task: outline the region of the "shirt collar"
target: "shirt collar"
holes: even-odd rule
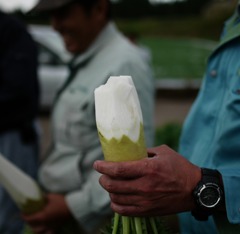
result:
[[[73,67],[78,66],[88,60],[105,44],[116,34],[117,30],[114,22],[109,22],[98,36],[92,44],[87,50],[87,51],[81,54],[74,57],[71,63],[72,68]]]

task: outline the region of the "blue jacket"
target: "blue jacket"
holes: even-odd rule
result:
[[[190,233],[207,233],[212,234],[220,232],[226,229],[225,233],[240,233],[240,226],[235,224],[240,224],[240,30],[239,15],[237,10],[233,17],[225,23],[225,25],[221,40],[218,46],[209,57],[206,71],[202,86],[198,96],[185,122],[180,145],[180,153],[193,163],[201,167],[205,167],[219,170],[222,174],[224,186],[227,214],[217,214],[217,216],[211,217],[208,222],[203,222],[197,221],[188,213],[180,214],[181,228],[181,233],[187,234]],[[218,215],[222,216],[220,221]]]

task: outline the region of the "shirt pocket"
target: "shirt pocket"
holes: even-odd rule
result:
[[[89,122],[87,115],[87,111],[89,107],[89,95],[86,89],[85,92],[81,86],[75,86],[77,87],[70,88],[63,93],[59,99],[54,111],[54,128],[55,136],[57,140],[65,143],[71,145],[76,148],[81,148],[85,145],[84,138],[84,133],[86,133],[88,128]]]

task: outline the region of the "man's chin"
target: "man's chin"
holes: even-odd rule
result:
[[[69,45],[65,44],[66,50],[72,54],[77,54],[85,52],[80,48],[77,46]]]
[[[77,49],[72,47],[66,47],[67,51],[71,53],[72,54],[77,54],[81,52]]]

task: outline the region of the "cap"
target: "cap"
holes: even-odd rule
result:
[[[30,12],[41,12],[54,10],[60,8],[69,3],[76,1],[77,0],[39,0],[39,1],[36,5],[36,6],[31,9]]]

